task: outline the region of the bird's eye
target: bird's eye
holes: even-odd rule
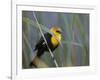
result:
[[[56,31],[57,33],[61,33],[61,31]]]

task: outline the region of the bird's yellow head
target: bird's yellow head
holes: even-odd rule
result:
[[[52,34],[52,41],[56,46],[61,40],[61,32],[62,32],[60,28],[58,27],[52,27],[50,30],[50,31]]]
[[[62,32],[60,28],[58,27],[53,27],[49,30],[53,33],[53,35],[57,36],[61,35],[61,31]]]

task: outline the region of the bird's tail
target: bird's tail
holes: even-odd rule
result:
[[[33,63],[31,61],[29,65],[31,68],[33,65]]]
[[[31,69],[34,65],[35,69],[37,67],[33,62],[32,60],[29,65]]]
[[[34,58],[30,63],[30,65],[29,63],[30,68],[35,67],[37,67],[37,65],[40,61],[40,57],[43,55],[44,51],[45,50],[39,50]]]
[[[34,64],[34,59],[37,55],[37,53],[34,53],[34,58],[33,59],[29,64],[29,66],[30,68],[35,67],[37,66]],[[36,48],[34,48],[33,51],[34,52],[36,51]]]

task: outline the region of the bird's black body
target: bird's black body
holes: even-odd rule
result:
[[[61,41],[61,29],[59,27],[53,27],[50,29],[50,31],[52,34],[49,33],[48,32],[44,34],[45,40],[44,39],[42,35],[39,41],[37,42],[37,44],[36,44],[34,51],[37,51],[35,58],[32,60],[32,62],[30,63],[30,68],[31,66],[37,67],[38,60],[44,54],[45,51],[49,51],[49,48],[53,52],[58,46],[59,45],[59,41]],[[52,59],[54,60],[54,56],[52,56]],[[45,42],[45,40],[47,41]],[[47,43],[46,43],[47,42]],[[55,61],[54,62],[55,62]]]
[[[39,57],[46,51],[48,51],[48,48],[49,47],[51,51],[54,51],[58,46],[59,45],[54,46],[51,41],[51,39],[52,35],[49,33],[45,33],[44,36],[47,42],[47,43],[46,45],[46,43],[43,37],[42,36],[36,45],[34,50],[36,51],[37,49],[37,56]],[[48,44],[48,46],[47,48],[47,44]]]

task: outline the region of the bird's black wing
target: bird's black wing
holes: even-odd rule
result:
[[[43,37],[41,37],[39,41],[37,43],[34,50],[36,50],[40,48],[44,41]]]
[[[47,45],[46,44],[43,37],[42,38],[42,35],[40,39],[36,45],[34,50],[35,50],[39,49],[43,47],[43,45]],[[48,36],[50,36],[50,34],[49,33],[45,33],[44,36],[47,41]]]

